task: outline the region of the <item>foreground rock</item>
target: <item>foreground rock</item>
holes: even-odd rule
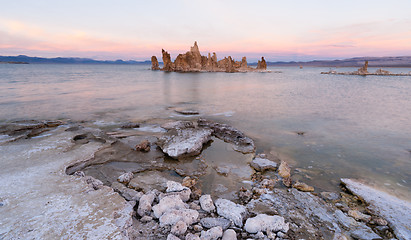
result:
[[[341,182],[346,186],[349,191],[363,199],[363,200],[369,204],[368,209],[370,211],[374,214],[384,218],[384,219],[388,221],[389,226],[394,230],[394,232],[398,239],[411,239],[411,203],[408,201],[402,200],[384,192],[378,190],[352,179],[341,179]],[[359,218],[364,218],[364,216],[360,215]],[[369,218],[366,215],[365,218]]]
[[[241,63],[240,61],[236,61],[230,56],[218,61],[217,60],[216,52],[211,56],[210,52],[207,56],[202,56],[200,52],[198,46],[196,41],[193,47],[191,47],[189,51],[183,54],[179,54],[176,58],[174,62],[171,61],[171,57],[169,53],[162,48],[162,55],[164,66],[161,70],[159,67],[157,57],[153,56],[151,57],[152,64],[152,70],[158,70],[180,72],[226,72],[230,73],[237,72],[265,72],[267,67],[264,57],[258,62],[257,68],[253,68],[248,66],[247,62],[246,57],[243,57]]]
[[[177,134],[164,135],[164,136],[160,138],[158,144],[164,153],[173,158],[177,159],[181,157],[198,155],[202,149],[204,144],[210,141],[212,132],[210,129],[196,128],[187,128],[185,129],[179,129],[175,130]]]
[[[217,208],[217,212],[220,216],[224,217],[233,221],[236,226],[241,227],[243,226],[243,220],[247,213],[246,208],[243,206],[235,203],[226,199],[221,199],[221,198],[216,200],[215,204]]]
[[[277,169],[277,165],[276,163],[265,158],[256,157],[255,160],[254,158],[250,164],[251,168],[252,166],[256,171],[260,171],[262,172],[268,170],[275,170]]]
[[[247,219],[244,228],[247,232],[251,233],[266,232],[270,231],[272,232],[276,232],[281,231],[285,233],[289,230],[289,224],[285,222],[283,217],[279,216],[271,216],[264,214],[259,214],[255,217]]]

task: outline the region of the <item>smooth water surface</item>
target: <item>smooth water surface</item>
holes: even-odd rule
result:
[[[38,65],[34,64],[22,65],[0,64],[0,121],[23,119],[58,119],[89,120],[104,124],[114,122],[160,118],[183,118],[175,112],[175,108],[199,110],[202,116],[231,124],[257,141],[257,151],[275,155],[288,160],[296,171],[296,177],[323,190],[337,189],[340,177],[363,178],[403,197],[410,197],[411,186],[411,77],[387,76],[365,76],[321,75],[320,71],[328,71],[328,68],[309,68],[299,69],[295,67],[271,68],[282,73],[167,73],[159,71],[150,71],[148,65]],[[411,69],[388,69],[393,72],[407,72]],[[348,68],[341,68],[337,71],[353,71]],[[305,132],[302,136],[295,132]]]

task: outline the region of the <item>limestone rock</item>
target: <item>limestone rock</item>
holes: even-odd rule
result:
[[[266,62],[264,58],[265,57],[262,57],[260,62],[260,59],[257,64],[257,69],[264,70],[266,70],[267,66]]]
[[[357,220],[360,220],[365,222],[369,222],[371,220],[371,216],[360,212],[357,210],[349,210],[348,213],[348,215],[352,217]]]
[[[156,56],[152,56],[151,59],[152,66],[151,69],[154,70],[160,70],[159,64],[157,59]]]
[[[168,52],[163,49],[162,50],[162,56],[164,67],[163,65],[163,70],[166,71],[174,71],[174,65],[172,61],[171,60],[170,54]]]
[[[274,216],[270,216],[265,214],[258,214],[256,217],[250,218],[246,221],[244,228],[247,232],[252,233],[256,233],[264,231],[270,231],[274,232],[281,231],[286,233],[289,229],[289,224],[285,222],[283,217],[275,215]]]
[[[143,193],[137,191],[126,187],[122,184],[117,182],[113,182],[111,186],[115,192],[117,192],[127,200],[130,201],[139,201],[143,194]]]
[[[220,216],[224,217],[233,221],[236,226],[241,227],[243,226],[243,220],[247,213],[246,208],[243,206],[235,203],[229,200],[223,199],[222,200],[221,198],[216,200],[215,204],[217,208],[217,212]]]
[[[232,229],[227,229],[224,233],[222,239],[223,240],[237,240],[236,232]]]
[[[290,172],[291,170],[287,162],[283,161],[282,160],[278,169],[278,172],[281,177],[285,178],[289,178],[291,176]]]
[[[158,145],[162,150],[165,153],[169,156],[176,159],[186,156],[191,156],[199,154],[203,148],[203,144],[211,140],[211,136],[212,132],[210,129],[200,129],[189,128],[185,129],[177,129],[177,135],[165,135],[159,139]]]
[[[212,228],[218,226],[219,226],[224,230],[230,227],[231,223],[231,221],[225,218],[217,218],[205,217],[207,218],[202,218],[200,221],[201,225],[206,228]]]
[[[185,209],[189,207],[181,200],[181,198],[177,195],[173,195],[171,196],[167,196],[161,199],[159,203],[153,207],[154,216],[157,218],[160,218],[166,211],[174,209]]]
[[[168,130],[175,129],[193,128],[194,128],[194,124],[190,121],[175,121],[171,122],[169,122],[162,124],[161,127]]]
[[[183,202],[187,202],[189,199],[190,201],[191,191],[189,188],[185,188],[184,190],[177,192],[161,193],[159,194],[159,198],[160,200],[165,197],[168,196],[179,196]]]
[[[216,240],[221,237],[223,236],[223,229],[219,226],[211,228],[207,231],[202,231],[201,234],[201,239],[206,240]]]
[[[188,233],[185,238],[185,240],[200,240],[200,237],[194,234],[190,233]]]
[[[150,150],[150,142],[148,140],[144,140],[142,141],[135,147],[136,151],[147,152],[151,151]]]
[[[314,187],[308,185],[302,182],[298,182],[297,180],[297,182],[293,184],[293,187],[297,189],[298,190],[305,192],[312,192],[314,191]]]
[[[255,160],[254,158],[250,164],[250,166],[256,170],[257,171],[275,170],[277,169],[277,164],[274,162],[264,158],[256,157]]]
[[[170,234],[167,236],[167,240],[182,240],[176,236],[172,234]]]
[[[155,194],[151,192],[148,193],[143,195],[140,199],[137,211],[138,214],[142,217],[150,214],[152,208],[152,204],[155,198]]]
[[[179,235],[183,235],[187,230],[187,225],[186,223],[182,221],[178,221],[171,229],[171,233],[178,236]]]
[[[196,210],[188,209],[173,209],[164,213],[160,218],[160,224],[161,226],[168,225],[173,225],[177,223],[178,221],[182,221],[186,223],[188,226],[196,222],[198,218],[199,214]]]
[[[103,186],[103,182],[102,182],[99,180],[90,176],[85,176],[83,179],[85,182],[95,190],[101,189]]]
[[[199,200],[202,209],[207,212],[211,212],[215,210],[215,207],[212,199],[210,195],[202,195]]]
[[[124,184],[128,184],[131,180],[133,177],[134,176],[132,172],[127,172],[121,175],[117,178],[117,181]]]
[[[166,192],[177,192],[182,191],[188,188],[181,185],[183,184],[173,181],[167,181],[167,187]]]

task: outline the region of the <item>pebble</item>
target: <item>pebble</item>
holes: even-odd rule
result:
[[[237,239],[236,232],[232,229],[227,229],[224,233],[222,239],[223,240],[235,240]]]
[[[171,233],[178,236],[179,235],[183,235],[187,230],[187,225],[186,223],[182,221],[178,221],[171,229]]]
[[[215,211],[215,207],[212,199],[210,195],[202,195],[199,200],[202,209],[207,212],[211,212]]]

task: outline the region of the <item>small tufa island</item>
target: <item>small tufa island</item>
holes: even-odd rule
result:
[[[160,69],[158,61],[156,56],[152,56],[151,60],[152,66],[152,70],[160,70],[170,72],[226,72],[230,73],[239,72],[267,72],[267,64],[263,56],[259,61],[256,68],[249,67],[247,63],[246,57],[242,57],[242,61],[236,61],[230,56],[224,58],[218,61],[215,51],[212,55],[208,52],[208,56],[202,56],[200,52],[196,41],[189,51],[184,54],[179,54],[173,63],[169,53],[163,49],[162,50],[163,68]]]
[[[334,70],[331,70],[327,72],[321,72],[321,74],[325,74],[344,75],[358,75],[362,76],[371,75],[393,76],[411,76],[411,72],[407,73],[392,73],[389,71],[384,70],[381,68],[380,68],[373,73],[368,72],[368,61],[365,61],[364,66],[360,68],[356,71],[350,72],[338,72]]]

